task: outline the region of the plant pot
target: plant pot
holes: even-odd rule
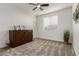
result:
[[[70,32],[69,31],[65,31],[64,34],[64,41],[67,45],[69,42]]]

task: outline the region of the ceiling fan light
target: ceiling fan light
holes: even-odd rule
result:
[[[36,6],[39,8],[40,6],[41,5]]]

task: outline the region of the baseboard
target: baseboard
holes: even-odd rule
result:
[[[79,56],[75,48],[73,46],[74,51],[76,56]]]
[[[52,41],[57,42],[59,42],[65,44],[63,41],[57,41],[49,39],[43,38],[33,38],[36,39],[43,39]],[[67,44],[72,45],[72,43],[69,43]]]

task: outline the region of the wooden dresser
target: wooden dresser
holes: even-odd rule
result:
[[[31,30],[9,30],[9,34],[10,44],[11,47],[16,47],[23,44],[30,42],[33,40],[33,31]]]

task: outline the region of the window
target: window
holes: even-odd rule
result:
[[[44,29],[49,29],[56,28],[58,24],[58,16],[56,15],[54,16],[52,16],[44,17],[43,21],[44,25]]]

